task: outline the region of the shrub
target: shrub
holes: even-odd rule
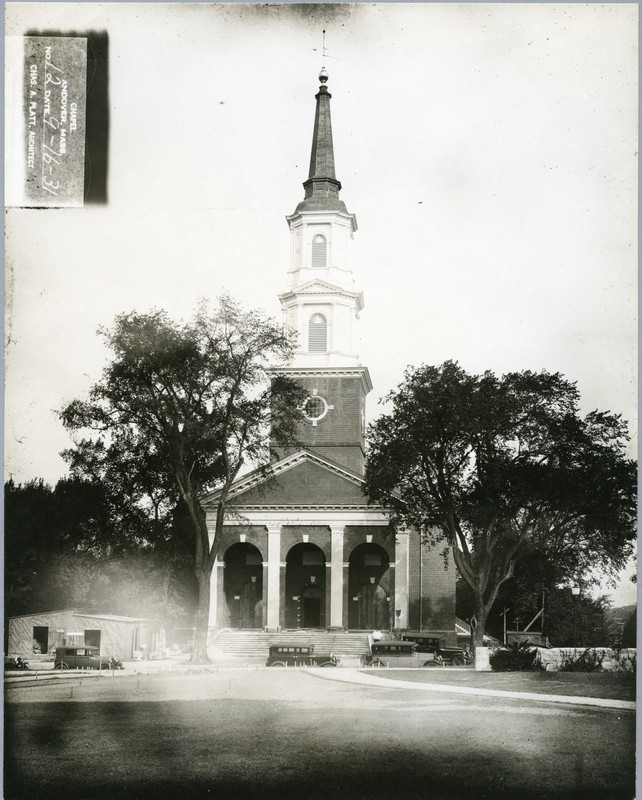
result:
[[[614,654],[614,665],[611,671],[636,675],[636,670],[637,660],[636,653],[628,654],[621,651]]]
[[[595,672],[602,671],[602,664],[605,657],[605,653],[599,653],[593,648],[587,648],[579,654],[575,652],[562,652],[562,662],[559,668],[560,672]]]
[[[539,660],[537,657],[537,650],[535,646],[526,641],[512,643],[496,649],[491,652],[489,659],[492,670],[497,671],[516,671],[533,670],[539,668]]]

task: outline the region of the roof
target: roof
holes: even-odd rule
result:
[[[73,615],[88,618],[102,619],[119,622],[159,622],[159,619],[140,617],[134,617],[121,615],[105,614],[100,614],[77,612]]]
[[[316,107],[310,163],[308,179],[304,182],[305,198],[298,204],[295,214],[304,211],[336,211],[348,214],[345,204],[339,198],[341,183],[336,179],[330,107],[331,95],[326,87],[327,75],[323,72],[320,76],[321,85],[316,96]]]
[[[73,608],[68,608],[64,609],[59,609],[37,612],[35,611],[24,614],[18,615],[14,615],[8,619],[18,619],[30,617],[35,616],[41,616],[45,614],[55,614],[70,613],[72,614],[77,612],[77,609]]]
[[[106,620],[112,621],[136,623],[141,622],[159,622],[158,619],[125,616],[108,614],[86,613],[81,611],[76,608],[69,608],[65,609],[51,610],[36,612],[31,612],[27,614],[15,615],[9,619],[17,619],[33,617],[37,616],[40,617],[48,615],[67,614],[78,617]]]

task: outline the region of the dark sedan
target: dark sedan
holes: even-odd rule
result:
[[[420,632],[408,632],[401,637],[405,641],[417,642],[417,651],[421,653],[430,653],[440,658],[444,664],[456,666],[462,666],[472,662],[472,658],[469,653],[461,647],[445,644],[445,637],[428,636]]]
[[[312,666],[325,667],[338,666],[340,660],[331,653],[314,653],[314,645],[304,645],[293,643],[284,643],[270,646],[266,666]]]

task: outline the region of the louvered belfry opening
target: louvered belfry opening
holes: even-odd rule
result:
[[[325,237],[320,234],[314,236],[312,243],[312,268],[325,268],[327,263],[327,243]]]
[[[327,319],[321,314],[314,314],[310,319],[309,324],[308,347],[309,352],[323,352],[327,350]]]

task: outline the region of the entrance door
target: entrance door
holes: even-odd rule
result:
[[[321,615],[321,600],[318,598],[303,598],[303,627],[309,628],[312,627],[320,627]]]
[[[33,648],[34,652],[48,653],[48,627],[44,626],[33,626],[33,642],[34,640]]]
[[[252,543],[235,543],[226,551],[224,559],[225,563],[223,581],[226,604],[224,620],[224,625],[234,628],[249,629],[262,627],[262,607],[258,605],[261,601],[263,589],[262,576],[262,557],[260,552]]]
[[[260,627],[260,621],[258,627],[256,623],[256,607],[260,599],[258,582],[255,577],[245,584],[240,591],[239,612],[237,627],[243,629]]]
[[[389,614],[389,603],[385,589],[380,585],[373,585],[369,584],[361,588],[358,597],[358,627],[361,629],[384,629],[388,628],[390,623]]]
[[[308,584],[302,591],[300,600],[301,616],[301,627],[308,628],[318,628],[323,627],[324,623],[323,605],[325,594],[322,588],[315,584]]]
[[[349,625],[350,629],[372,630],[376,629],[385,630],[390,627],[390,585],[393,579],[390,573],[390,562],[388,554],[383,547],[373,542],[359,545],[351,553],[349,561]]]

